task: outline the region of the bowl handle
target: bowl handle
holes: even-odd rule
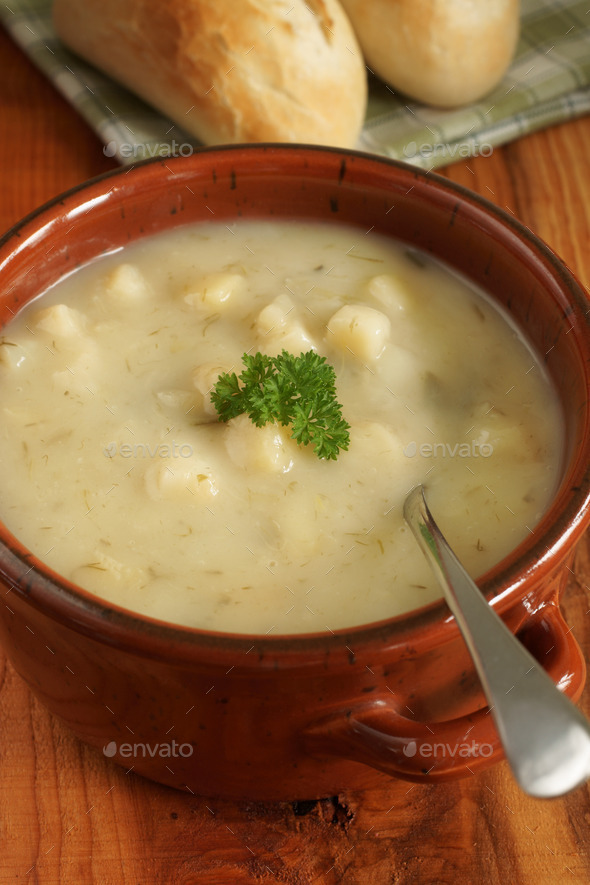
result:
[[[375,699],[334,713],[314,723],[305,730],[304,741],[307,752],[315,756],[339,756],[363,763],[393,776],[414,781],[450,780],[476,772],[505,757],[488,706],[452,720],[429,722],[413,720],[397,711],[389,700]],[[548,602],[526,621],[517,636],[544,667],[552,679],[566,695],[577,701],[583,687],[586,673],[585,663],[580,649],[555,602]]]

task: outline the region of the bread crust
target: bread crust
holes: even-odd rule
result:
[[[55,0],[53,8],[54,25],[60,38],[71,49],[146,100],[206,144],[273,141],[301,142],[353,146],[364,121],[367,87],[364,60],[350,23],[337,0],[113,0]]]
[[[520,6],[518,0],[340,0],[355,29],[369,68],[394,88],[421,102],[443,107],[453,107],[475,101],[490,91],[503,76],[512,59],[518,38]]]

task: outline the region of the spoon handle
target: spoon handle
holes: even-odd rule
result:
[[[551,797],[561,795],[584,781],[590,774],[590,724],[570,700],[559,690],[536,660],[515,637],[488,603],[455,555],[434,520],[425,501],[423,488],[420,484],[410,492],[404,504],[404,515],[444,592],[445,598],[456,620],[469,650],[491,710],[506,757],[519,784],[530,796]]]

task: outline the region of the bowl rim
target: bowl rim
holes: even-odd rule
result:
[[[171,623],[132,611],[101,599],[57,574],[28,551],[0,521],[0,576],[13,592],[25,597],[29,603],[56,621],[102,642],[145,655],[184,659],[200,648],[223,650],[232,653],[256,650],[258,654],[299,659],[330,653],[336,649],[361,647],[403,646],[410,649],[437,644],[459,630],[443,599],[399,616],[353,627],[307,633],[264,635],[213,631]],[[516,235],[519,251],[532,252],[545,264],[566,295],[568,303],[578,307],[585,322],[587,339],[590,343],[589,306],[585,290],[553,250],[523,223],[479,194],[440,175],[391,158],[355,150],[314,145],[261,143],[204,147],[185,157],[150,158],[132,166],[112,169],[62,192],[25,216],[0,237],[0,275],[4,266],[3,253],[16,239],[24,245],[23,238],[77,205],[80,198],[94,191],[105,193],[108,182],[148,180],[156,167],[201,165],[214,155],[263,156],[270,151],[274,157],[331,155],[341,161],[348,159],[386,169],[454,195],[459,203],[478,210],[499,228]],[[586,469],[571,501],[553,520],[551,526],[533,546],[527,538],[515,550],[526,548],[516,559],[513,552],[477,580],[481,590],[498,612],[508,609],[524,583],[542,571],[544,561],[553,556],[564,558],[590,522],[590,439],[586,433]],[[22,572],[16,579],[6,572],[6,563]],[[510,556],[512,561],[509,567],[500,567]],[[545,515],[551,512],[556,502],[554,498]],[[552,544],[543,544],[551,534]]]

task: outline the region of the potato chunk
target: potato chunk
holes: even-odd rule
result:
[[[212,499],[219,491],[211,465],[201,457],[194,454],[187,458],[159,458],[157,463],[150,465],[145,474],[145,484],[148,494],[153,500],[190,498],[195,496],[204,501]]]
[[[379,422],[371,421],[365,421],[357,423],[350,429],[355,453],[361,451],[362,457],[372,460],[385,457],[390,461],[396,460],[399,464],[403,464],[403,445],[393,429]]]
[[[35,328],[48,333],[58,338],[77,338],[83,333],[86,323],[86,319],[82,313],[64,304],[58,304],[40,310],[34,317],[34,322]]]
[[[276,424],[269,424],[260,428],[255,426],[247,415],[241,415],[228,422],[224,430],[225,443],[228,453],[235,464],[246,470],[258,470],[276,473],[288,473],[293,466],[296,447],[296,443],[290,440],[287,433]]]
[[[207,362],[196,367],[193,373],[192,378],[195,388],[202,394],[203,400],[203,412],[209,416],[217,416],[217,412],[211,401],[210,395],[220,374],[229,371],[228,367],[215,362]]]
[[[180,388],[169,388],[155,392],[156,400],[161,408],[173,414],[179,412],[185,415],[189,414],[194,406],[194,392]]]
[[[280,295],[262,309],[257,316],[255,326],[256,331],[259,336],[264,336],[274,331],[283,329],[293,320],[288,317],[295,312],[295,305],[292,299],[286,293]]]
[[[128,263],[124,263],[118,266],[108,277],[105,283],[105,293],[111,299],[124,306],[131,306],[146,298],[149,294],[149,288],[144,276],[136,266]]]
[[[328,517],[332,506],[328,497],[321,495],[315,495],[310,491],[300,487],[299,483],[291,483],[284,497],[278,501],[275,510],[275,521],[278,527],[279,535],[279,547],[283,556],[295,558],[300,561],[301,557],[315,555],[325,540],[321,530],[322,521],[317,517],[321,514]]]
[[[212,273],[201,278],[195,285],[191,286],[184,298],[185,303],[195,307],[204,306],[218,310],[230,306],[244,289],[245,279],[243,275],[229,272]]]
[[[20,343],[13,343],[6,339],[0,339],[0,367],[12,371],[17,369],[23,365],[29,356],[27,349]]]
[[[330,319],[327,325],[328,332],[327,341],[332,344],[358,358],[363,361],[374,362],[380,357],[390,338],[391,325],[387,316],[380,311],[373,308],[358,304],[351,304],[340,308]]]
[[[291,298],[286,294],[281,294],[262,309],[256,319],[255,328],[260,344],[261,350],[268,355],[276,355],[284,349],[296,355],[311,350],[317,350],[317,346],[296,314],[295,305]]]
[[[401,282],[393,274],[382,274],[373,277],[368,281],[367,288],[368,294],[388,310],[398,314],[405,314],[408,308],[408,296]]]

